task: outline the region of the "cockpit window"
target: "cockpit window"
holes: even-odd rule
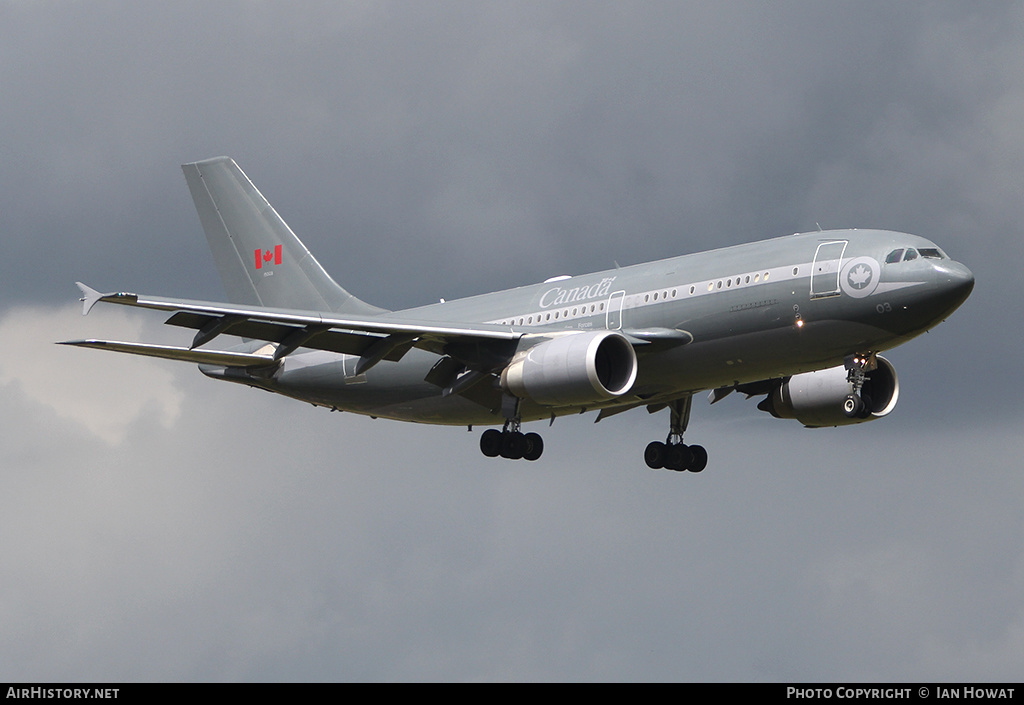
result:
[[[885,260],[886,264],[892,264],[911,261],[919,257],[935,259],[945,259],[946,255],[942,251],[937,248],[921,248],[917,249],[911,248],[900,248],[892,251],[886,256]]]

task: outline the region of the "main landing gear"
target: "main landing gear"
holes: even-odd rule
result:
[[[704,470],[708,461],[708,454],[701,445],[687,445],[683,443],[683,435],[688,424],[692,400],[691,396],[669,403],[671,412],[670,431],[665,442],[656,441],[649,443],[644,452],[644,459],[648,467],[655,469],[663,468],[680,472],[685,471],[698,473]]]
[[[534,461],[540,458],[544,447],[542,437],[536,433],[522,433],[519,429],[519,423],[510,420],[505,422],[503,430],[489,429],[483,432],[480,439],[480,449],[486,457],[501,457],[512,460],[523,459]]]
[[[495,429],[488,429],[481,435],[480,446],[482,453],[487,457],[501,457],[512,460],[525,459],[529,461],[535,461],[542,455],[544,446],[541,436],[536,433],[521,433],[521,420],[519,412],[519,400],[508,395],[503,401],[503,408],[506,418],[503,428],[500,432]]]

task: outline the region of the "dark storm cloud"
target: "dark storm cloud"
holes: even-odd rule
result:
[[[1019,293],[1024,52],[1018,43],[1024,14],[1015,3],[775,3],[175,3],[7,3],[0,4],[0,127],[4,189],[0,196],[0,449],[0,552],[0,674],[9,679],[1002,679],[1019,677],[1024,636],[1017,388]],[[888,227],[930,237],[976,272],[978,290],[949,323],[891,354],[903,384],[899,409],[886,421],[833,431],[810,431],[772,419],[736,397],[710,408],[698,398],[688,440],[708,446],[713,464],[699,478],[647,472],[638,456],[646,441],[665,435],[666,418],[634,411],[592,426],[592,415],[556,422],[541,465],[485,464],[466,429],[425,428],[335,414],[205,379],[189,366],[52,346],[52,340],[88,336],[184,342],[157,317],[99,310],[82,320],[74,283],[214,300],[223,296],[177,164],[220,154],[232,155],[331,273],[368,301],[397,308],[580,272],[822,227]]]
[[[986,144],[957,145],[977,128],[978,100],[1002,98],[1006,72],[987,70],[1003,56],[975,56],[969,48],[1001,37],[990,18],[964,10],[927,13],[885,3],[773,12],[756,3],[711,9],[671,3],[650,5],[642,12],[622,4],[432,5],[382,4],[365,7],[320,6],[297,12],[275,6],[225,3],[188,12],[122,6],[117,23],[91,5],[47,10],[8,9],[7,69],[14,99],[6,103],[13,181],[8,212],[15,220],[22,259],[42,250],[99,277],[118,275],[123,251],[143,282],[171,287],[204,251],[176,164],[225,152],[234,155],[299,233],[315,239],[314,249],[346,280],[369,267],[408,281],[425,261],[461,289],[442,293],[366,283],[367,296],[394,307],[486,290],[496,277],[508,285],[630,261],[639,261],[823,225],[933,226],[922,204],[956,191],[958,173],[985,155]],[[936,171],[935,150],[954,161]],[[917,192],[906,193],[907,171],[914,173]]]

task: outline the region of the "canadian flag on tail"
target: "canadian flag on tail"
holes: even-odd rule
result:
[[[273,250],[263,250],[260,248],[255,249],[254,253],[255,257],[255,269],[261,269],[266,263],[268,266],[272,263],[278,265],[282,263],[282,245],[276,245]]]

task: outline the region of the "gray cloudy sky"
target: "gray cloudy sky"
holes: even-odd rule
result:
[[[1019,680],[1024,666],[1024,488],[1020,366],[1024,200],[1024,5],[1012,2],[323,2],[0,2],[0,680]],[[628,413],[593,426],[593,415],[556,421],[539,464],[486,461],[466,429],[421,427],[339,414],[202,378],[192,366],[58,347],[52,341],[87,336],[182,342],[156,315],[102,309],[80,317],[75,279],[99,288],[214,299],[223,295],[178,164],[221,154],[233,156],[338,281],[369,302],[395,309],[575,273],[823,227],[883,227],[928,236],[976,272],[976,293],[948,323],[890,354],[902,384],[899,408],[886,420],[847,429],[808,431],[733,397],[712,408],[698,399],[688,438],[709,448],[712,464],[700,477],[648,471],[640,458],[645,443],[666,433],[667,414]]]

